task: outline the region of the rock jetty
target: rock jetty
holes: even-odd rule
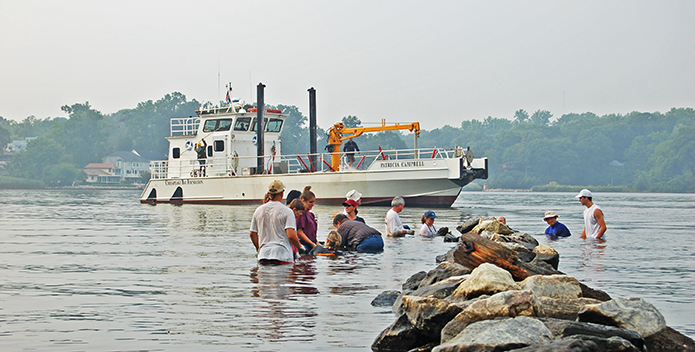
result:
[[[529,234],[515,231],[493,219],[480,218],[471,220],[456,228],[462,235],[456,240],[458,244],[448,252],[437,257],[438,266],[432,271],[415,273],[402,286],[402,291],[385,291],[373,300],[372,305],[391,305],[398,318],[388,327],[382,331],[372,344],[372,351],[460,351],[481,352],[514,351],[518,352],[539,351],[695,351],[695,341],[667,326],[664,318],[654,306],[639,298],[612,298],[603,291],[592,289],[574,278],[558,271],[559,255],[551,246],[541,245]],[[451,242],[453,235],[446,230],[441,235]]]

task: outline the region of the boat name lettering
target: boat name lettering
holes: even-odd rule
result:
[[[420,167],[425,166],[424,161],[404,161],[400,162],[381,162],[380,165],[381,168],[391,168]]]
[[[203,180],[186,179],[182,179],[184,180],[175,180],[165,181],[165,184],[169,186],[176,185],[186,185],[199,184],[203,184]]]

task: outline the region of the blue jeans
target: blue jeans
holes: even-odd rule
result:
[[[359,252],[364,252],[375,253],[382,252],[384,245],[383,240],[380,234],[376,234],[366,238],[357,246],[356,250]]]

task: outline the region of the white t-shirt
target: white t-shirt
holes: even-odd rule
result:
[[[424,237],[434,237],[437,233],[437,231],[433,224],[433,226],[431,227],[429,226],[425,223],[426,224],[423,224],[419,232],[420,235]]]
[[[385,218],[386,230],[388,236],[392,236],[394,233],[399,231],[402,232],[405,230],[403,226],[402,222],[398,213],[391,208],[387,213]]]
[[[258,233],[259,246],[258,259],[272,259],[289,262],[294,261],[292,247],[287,236],[286,229],[292,228],[296,230],[296,222],[294,214],[292,210],[278,201],[271,201],[255,209],[253,216],[250,231]]]
[[[594,212],[597,208],[602,211],[601,207],[595,204],[594,203],[591,207],[584,210],[584,214],[585,233],[588,238],[596,238],[600,230],[600,226],[595,217]],[[604,232],[603,240],[606,237]]]

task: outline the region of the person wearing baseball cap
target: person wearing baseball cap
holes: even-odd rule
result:
[[[357,206],[361,205],[361,193],[356,190],[353,189],[346,194],[346,200],[350,200],[350,199],[354,200],[357,204]]]
[[[607,229],[602,208],[593,202],[592,193],[587,189],[582,189],[575,197],[579,199],[580,203],[586,207],[583,213],[584,221],[584,229],[580,238],[584,239],[588,237],[596,239],[605,240],[605,233]]]
[[[437,230],[433,224],[437,216],[432,210],[427,210],[424,214],[421,219],[422,224],[423,224],[419,232],[420,235],[424,237],[433,237],[437,235]]]
[[[571,236],[569,229],[563,224],[557,221],[558,215],[553,211],[546,211],[543,220],[550,226],[545,230],[545,234],[547,235],[552,239],[556,239],[559,237],[567,237]]]
[[[296,222],[294,212],[289,208],[281,203],[285,187],[283,183],[279,180],[275,180],[270,183],[268,190],[270,200],[256,209],[253,215],[250,230],[250,238],[258,253],[257,258],[260,264],[288,264],[294,262],[294,256],[292,245],[298,248],[302,248],[296,233]]]
[[[365,220],[357,215],[357,207],[358,205],[356,201],[352,199],[347,199],[347,200],[342,203],[342,204],[345,208],[344,213],[350,221],[351,220],[359,221],[365,224]]]

